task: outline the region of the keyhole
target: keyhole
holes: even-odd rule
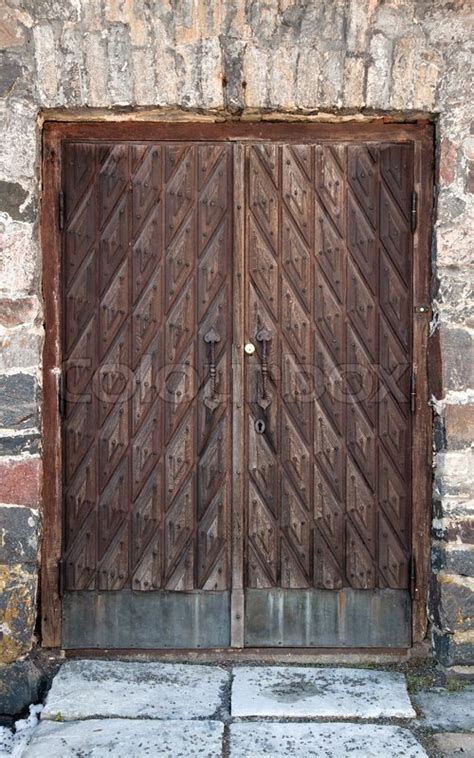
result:
[[[260,419],[259,419],[255,421],[255,429],[257,433],[262,434],[265,430],[266,426],[264,421]]]

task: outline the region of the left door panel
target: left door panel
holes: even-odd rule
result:
[[[63,501],[63,646],[67,648],[102,647],[120,648],[217,647],[229,645],[231,420],[232,236],[232,147],[222,144],[64,142],[62,158],[62,190],[64,194],[64,225],[62,240],[62,329],[63,381],[62,399]]]

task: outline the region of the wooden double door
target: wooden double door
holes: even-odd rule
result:
[[[61,185],[58,203],[61,249],[61,492],[62,530],[60,571],[63,648],[410,647],[414,566],[412,544],[413,413],[416,406],[413,349],[413,269],[415,216],[415,144],[402,130],[399,138],[293,138],[290,128],[286,138],[165,139],[69,137],[61,142]]]

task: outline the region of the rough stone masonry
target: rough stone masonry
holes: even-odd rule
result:
[[[470,82],[472,78],[472,2],[466,0],[116,0],[2,0],[0,24],[0,299],[0,662],[9,663],[26,654],[34,644],[41,523],[41,353],[43,338],[41,279],[42,259],[49,251],[40,249],[38,214],[41,187],[40,166],[41,122],[52,114],[75,117],[134,117],[142,109],[155,117],[242,117],[319,118],[324,115],[361,117],[379,114],[432,117],[437,123],[438,172],[437,203],[433,249],[433,291],[436,315],[431,328],[439,334],[442,371],[433,401],[436,456],[433,503],[433,579],[429,603],[436,656],[446,666],[474,664],[473,596],[474,534],[471,443],[474,414],[474,392],[472,388],[474,309],[471,297],[474,266],[468,235],[473,218],[474,164],[474,129]]]

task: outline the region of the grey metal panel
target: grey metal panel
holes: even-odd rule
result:
[[[63,649],[84,648],[127,648],[140,649],[185,648],[189,649],[226,647],[230,646],[230,593],[226,591],[218,592],[204,592],[194,591],[190,593],[161,591],[155,592],[134,592],[130,590],[122,590],[118,592],[66,592],[63,599]]]
[[[387,589],[379,590],[359,590],[355,589],[331,590],[308,590],[275,588],[263,590],[250,589],[246,591],[246,616],[245,645],[249,647],[304,647],[359,648],[382,647],[406,648],[411,646],[411,601],[408,591]]]

